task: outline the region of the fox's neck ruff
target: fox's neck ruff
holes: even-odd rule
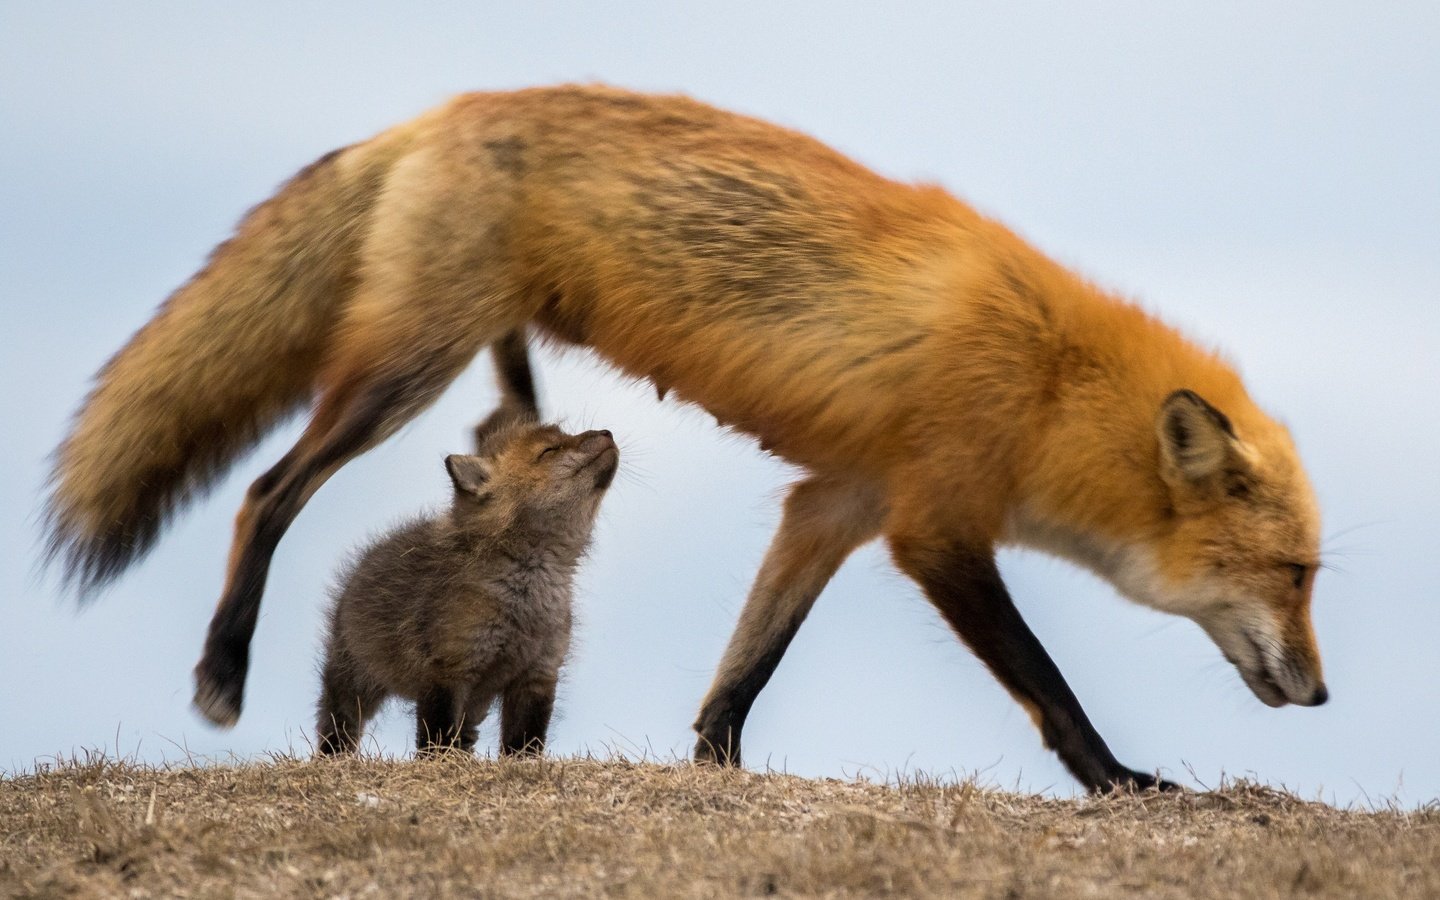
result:
[[[1244,430],[1262,429],[1268,421],[1248,397],[1237,374],[1219,356],[1200,347],[1133,304],[1114,298],[1070,276],[1048,285],[1050,375],[1037,430],[1017,468],[1016,495],[1009,508],[1003,540],[1042,549],[1078,563],[1113,582],[1128,595],[1142,594],[1158,575],[1150,549],[1173,524],[1174,510],[1161,474],[1157,421],[1166,396],[1183,389],[1195,391],[1220,407]]]
[[[1158,610],[1181,615],[1193,615],[1214,599],[1183,588],[1166,578],[1152,551],[1143,543],[1082,530],[1035,514],[1033,510],[1018,506],[1007,518],[1002,543],[1041,551],[1074,563],[1107,581],[1121,594],[1132,601]]]

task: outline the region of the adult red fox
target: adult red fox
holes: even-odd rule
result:
[[[221,726],[239,717],[251,635],[276,542],[314,491],[345,462],[381,441],[431,403],[484,346],[505,338],[514,365],[518,328],[592,349],[621,369],[704,409],[810,473],[791,489],[777,533],[697,721],[697,759],[738,763],[743,720],[823,586],[853,549],[879,535],[955,631],[1035,719],[1045,741],[1089,790],[1165,784],[1118,763],[1008,596],[993,559],[997,543],[1037,546],[1093,569],[1134,600],[1199,622],[1264,703],[1317,705],[1327,698],[1308,610],[1319,550],[1317,505],[1287,431],[1255,407],[1232,368],[1135,307],[1100,291],[938,187],[891,182],[804,135],[683,98],[576,86],[468,95],[312,164],[244,218],[237,231],[102,370],[56,458],[49,509],[50,547],[83,590],[109,581],[150,547],[168,516],[286,414],[315,400],[299,443],[253,484],[239,513],[226,583],[196,673],[196,707]]]

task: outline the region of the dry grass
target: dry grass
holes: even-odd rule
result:
[[[1405,897],[1440,896],[1440,809],[1343,811],[1242,782],[1213,793],[1061,801],[914,778],[890,786],[634,762],[577,759],[392,761],[371,759],[313,762],[288,758],[260,764],[154,768],[100,759],[59,764],[0,780],[0,894],[7,896],[587,896],[884,895],[967,897]]]

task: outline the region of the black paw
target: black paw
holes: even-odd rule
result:
[[[538,758],[544,756],[545,748],[545,740],[538,738],[532,738],[526,741],[520,742],[502,743],[500,752],[502,756],[526,758]]]
[[[1184,790],[1181,785],[1161,778],[1155,774],[1126,769],[1123,769],[1111,775],[1106,784],[1091,788],[1095,793],[1139,793],[1148,791],[1177,792]]]
[[[243,695],[247,664],[245,660],[207,652],[194,671],[196,688],[192,704],[202,716],[215,725],[224,728],[232,727],[238,721],[243,705]]]
[[[473,747],[467,747],[455,741],[447,741],[443,742],[429,742],[417,745],[415,759],[431,759],[462,758],[474,755]]]
[[[348,754],[354,752],[357,744],[338,733],[323,733],[318,738],[315,755],[319,757],[328,757]]]
[[[711,738],[702,734],[698,739],[694,749],[693,758],[695,763],[705,765],[717,765],[737,768],[740,764],[740,750],[738,741],[728,740],[721,738]]]

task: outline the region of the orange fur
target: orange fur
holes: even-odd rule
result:
[[[52,512],[56,545],[85,576],[109,577],[145,547],[143,530],[241,447],[220,437],[232,425],[244,436],[318,391],[318,412],[300,445],[254,488],[238,523],[231,578],[216,624],[253,612],[268,555],[260,532],[278,532],[325,476],[424,408],[480,349],[526,325],[546,339],[588,346],[625,371],[704,408],[818,479],[794,505],[758,586],[711,697],[775,652],[780,610],[802,613],[855,543],[883,533],[904,570],[919,577],[939,560],[1008,541],[1041,546],[1095,569],[1137,600],[1195,617],[1237,663],[1296,703],[1323,689],[1307,611],[1311,581],[1293,588],[1286,573],[1316,565],[1318,514],[1288,433],[1254,405],[1231,367],[1150,316],[1063,269],[1013,233],[936,187],[889,181],[800,133],[677,97],[646,96],[600,86],[469,94],[343,152],[330,161],[321,198],[301,179],[249,217],[234,240],[107,367],[58,458]],[[1166,468],[1167,436],[1210,443],[1218,468],[1181,476]],[[836,530],[819,507],[852,508],[860,497],[875,524]],[[192,319],[211,328],[200,352],[188,344]],[[142,472],[161,472],[159,501],[144,493]],[[282,320],[300,336],[268,349]],[[1242,642],[1277,641],[1273,660]],[[1206,406],[1172,400],[1184,389]],[[817,547],[815,566],[794,555]],[[243,627],[226,639],[249,646]],[[193,353],[208,361],[188,375]],[[1043,709],[1018,694],[1039,721]]]

